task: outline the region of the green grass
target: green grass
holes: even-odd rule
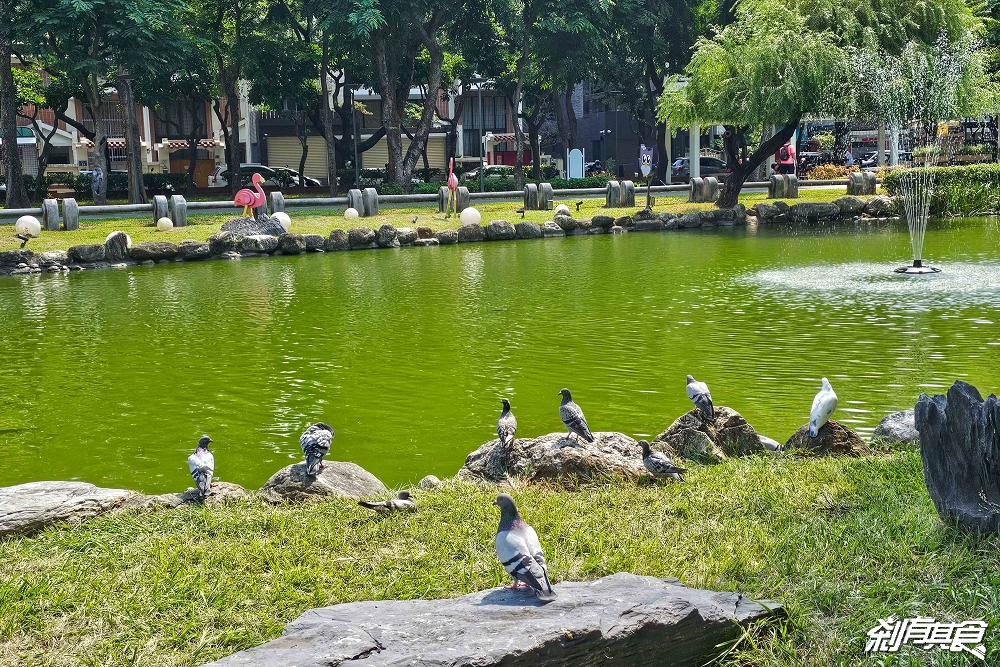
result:
[[[27,247],[37,252],[68,249],[72,245],[103,243],[108,234],[117,230],[125,230],[135,243],[154,240],[177,242],[187,239],[204,240],[218,231],[224,222],[239,213],[235,208],[231,214],[189,214],[189,226],[159,233],[152,224],[152,217],[118,218],[81,221],[79,231],[42,232],[41,238],[31,240]],[[349,222],[343,216],[343,209],[333,210],[289,209],[293,223],[292,230],[298,233],[314,233],[326,236],[335,228],[347,229],[362,224],[375,229],[387,222],[397,227],[428,226],[435,230],[457,228],[460,224],[456,216],[449,219],[436,211],[436,207],[414,206],[403,208],[384,208],[378,216]],[[520,222],[519,203],[488,203],[477,205],[484,224],[492,220],[505,219],[511,222]],[[559,199],[557,191],[555,204],[567,203],[575,216],[583,218],[601,214],[619,216],[633,213],[638,209],[604,209],[602,200],[585,200],[577,214],[574,200]],[[713,204],[690,204],[682,197],[661,197],[657,198],[656,211],[668,211],[679,214],[690,211],[712,209]],[[800,199],[788,202],[828,202],[844,194],[844,188],[802,190]],[[9,250],[20,246],[13,225],[2,225],[0,229],[0,250]],[[552,218],[552,211],[528,211],[524,218],[540,224]],[[741,196],[740,201],[749,206],[766,199],[766,193],[750,193]],[[637,203],[644,204],[645,199],[637,191]]]
[[[776,599],[788,606],[789,620],[745,638],[722,663],[729,666],[790,667],[829,665],[973,665],[964,655],[909,650],[896,660],[863,657],[865,631],[889,614],[931,616],[951,622],[983,617],[994,625],[1000,618],[1000,539],[964,535],[941,524],[924,489],[919,454],[901,452],[858,459],[799,459],[786,456],[748,458],[714,466],[693,466],[686,484],[637,484],[613,481],[574,488],[518,487],[511,491],[547,549],[554,581],[591,579],[619,571],[680,578],[686,585],[738,591],[756,599]],[[284,625],[308,608],[365,599],[450,597],[502,584],[505,576],[491,547],[498,515],[490,503],[497,490],[449,480],[441,489],[417,493],[418,513],[379,518],[342,499],[273,508],[254,500],[218,508],[190,508],[105,516],[82,525],[51,527],[35,537],[0,541],[0,663],[7,665],[196,665],[276,637]]]

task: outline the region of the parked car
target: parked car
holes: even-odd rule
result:
[[[727,175],[731,171],[725,162],[717,158],[704,156],[699,157],[700,174],[702,177],[709,176],[719,177]],[[686,183],[690,180],[690,166],[688,157],[685,157],[676,159],[671,168],[671,181],[678,181]]]
[[[505,165],[487,165],[483,167],[484,171],[484,179],[499,178],[507,177],[512,178],[514,174],[514,167]],[[468,181],[474,181],[479,179],[479,167],[467,172],[462,175],[462,179]]]
[[[262,185],[276,187],[286,180],[279,174],[287,174],[290,185],[294,187],[300,184],[300,176],[297,170],[286,168],[274,168],[256,163],[241,163],[240,168],[241,172],[260,173],[264,179]],[[208,179],[208,187],[228,187],[228,181],[225,175],[228,167],[224,164],[216,167]],[[304,186],[318,186],[322,185],[316,178],[304,177]]]
[[[282,171],[288,172],[292,178],[292,186],[312,187],[321,186],[321,182],[317,179],[309,177],[300,177],[299,171],[289,168],[278,168]]]

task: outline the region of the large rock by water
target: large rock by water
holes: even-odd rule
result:
[[[864,212],[866,203],[864,199],[852,195],[836,198],[832,203],[838,207],[842,216],[848,217],[860,215]]]
[[[375,241],[379,248],[399,247],[400,243],[397,238],[398,234],[396,229],[393,225],[386,223],[381,226],[375,233]]]
[[[387,488],[379,479],[363,468],[353,463],[327,460],[324,469],[315,477],[305,475],[306,463],[298,463],[287,466],[273,475],[260,490],[260,494],[269,502],[294,501],[302,501],[313,497],[340,496],[351,498],[358,498],[387,493]]]
[[[232,232],[238,236],[257,236],[264,235],[278,237],[285,233],[285,229],[280,223],[277,218],[263,216],[259,218],[251,217],[242,217],[231,219],[221,226],[221,231],[228,231]]]
[[[278,236],[278,248],[283,255],[296,255],[306,252],[307,248],[306,241],[302,235],[294,233],[284,233]]]
[[[375,237],[375,231],[365,226],[348,229],[348,241],[350,249],[369,249],[376,248]]]
[[[129,258],[130,250],[132,246],[132,241],[128,234],[123,231],[114,231],[109,234],[104,243],[105,249],[105,260],[111,262],[121,262]]]
[[[240,243],[240,249],[245,252],[266,253],[271,253],[275,251],[279,244],[278,238],[268,235],[250,235],[243,238]]]
[[[207,240],[212,255],[221,255],[225,253],[238,251],[241,243],[242,236],[228,230],[219,232],[210,236]]]
[[[155,261],[172,259],[176,257],[178,253],[178,247],[173,243],[158,241],[149,241],[133,245],[130,251],[131,257],[137,261],[142,261],[151,260]]]
[[[184,505],[203,504],[208,507],[246,499],[251,496],[242,486],[232,483],[224,482],[212,482],[211,494],[203,499],[196,488],[188,488],[184,493],[179,493],[144,496],[140,499],[130,502],[129,505],[150,508],[160,506],[175,508]]]
[[[660,443],[674,453],[686,459],[708,463],[718,462],[728,457],[739,457],[766,450],[754,428],[736,411],[724,406],[715,406],[715,420],[706,420],[697,409],[693,409],[677,419],[664,431],[655,437],[653,443]]]
[[[488,240],[495,241],[514,240],[517,236],[517,231],[511,223],[505,220],[498,220],[488,223],[486,230],[486,236]]]
[[[943,520],[971,530],[993,533],[1000,533],[1000,402],[992,393],[985,401],[974,386],[957,380],[945,395],[928,396],[922,393],[915,407],[915,424],[918,431],[925,483],[936,509]]]
[[[477,478],[492,482],[502,481],[508,476],[524,477],[530,480],[551,479],[572,479],[583,480],[610,475],[623,475],[629,477],[643,477],[648,475],[643,465],[640,445],[633,439],[618,432],[597,432],[593,443],[571,441],[564,432],[550,434],[535,438],[517,438],[509,449],[502,447],[498,438],[486,443],[467,456],[465,463],[457,475],[464,478]]]
[[[178,257],[185,261],[195,261],[209,258],[212,253],[210,244],[190,239],[181,242],[178,247]]]
[[[918,442],[919,434],[915,425],[915,415],[914,410],[910,409],[889,414],[881,420],[872,435],[872,443],[877,442],[891,444],[906,444]]]
[[[105,246],[102,244],[85,244],[72,246],[67,251],[68,258],[70,262],[88,263],[105,261]]]
[[[808,436],[808,424],[802,426],[787,440],[784,446],[785,450],[794,450],[799,453],[806,453],[820,455],[837,455],[860,456],[868,451],[864,442],[860,436],[851,429],[831,419],[820,428],[817,437]]]
[[[310,610],[286,626],[281,636],[263,645],[226,657],[205,667],[332,667],[354,665],[365,667],[433,666],[438,667],[591,667],[620,665],[630,667],[694,667],[710,663],[746,627],[784,610],[774,602],[757,603],[738,594],[688,588],[673,580],[619,573],[591,582],[565,582],[554,585],[558,598],[545,605],[526,592],[491,589],[453,599],[357,602]]]
[[[325,243],[325,249],[327,252],[349,250],[349,238],[347,232],[342,229],[335,229],[331,231]]]
[[[514,225],[517,239],[537,239],[542,237],[542,228],[537,224],[530,221],[524,221]]]
[[[479,223],[470,223],[464,224],[457,230],[458,237],[458,241],[462,243],[475,242],[479,242],[484,241],[486,237],[484,228]]]
[[[68,481],[41,481],[0,488],[0,536],[14,534],[26,534],[34,532],[57,522],[86,519],[123,506],[129,499],[137,495],[128,490],[101,488],[88,483]]]

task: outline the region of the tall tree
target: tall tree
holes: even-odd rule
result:
[[[0,133],[2,137],[3,166],[6,177],[6,208],[25,208],[31,204],[25,183],[16,136],[17,130],[17,115],[20,105],[13,67],[15,53],[21,54],[23,60],[27,48],[33,50],[39,36],[32,18],[34,10],[33,2],[22,0],[1,0],[0,5],[0,58],[4,59],[0,70]]]

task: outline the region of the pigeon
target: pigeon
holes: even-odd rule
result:
[[[838,406],[838,398],[827,378],[823,377],[821,390],[817,393],[813,400],[808,428],[808,432],[811,437],[816,437],[821,427],[827,422]]]
[[[651,450],[649,443],[645,440],[640,440],[639,444],[642,448],[642,455],[645,468],[657,479],[668,478],[675,479],[682,482],[685,480],[682,475],[687,469],[676,466],[668,456],[661,452]]]
[[[510,403],[508,399],[504,398],[501,402],[503,406],[502,413],[499,418],[497,424],[497,433],[502,447],[508,448],[513,444],[517,426],[517,421],[510,408]]]
[[[500,562],[515,581],[508,589],[527,587],[533,590],[539,599],[547,601],[555,599],[556,595],[549,580],[543,550],[534,529],[522,519],[511,496],[507,494],[499,494],[494,502],[501,510],[500,522],[495,539],[495,549]]]
[[[203,498],[211,494],[211,482],[214,472],[214,456],[209,450],[209,444],[214,441],[207,435],[203,435],[199,440],[195,452],[188,457],[188,462],[190,473],[195,482],[199,494]]]
[[[708,386],[703,382],[696,381],[692,375],[686,375],[686,391],[688,398],[692,401],[703,417],[713,421],[715,416],[714,407]]]
[[[334,429],[322,421],[307,428],[300,438],[300,444],[306,459],[306,474],[312,476],[318,475],[320,470],[326,467],[322,460],[329,452],[330,446],[335,434]]]
[[[582,410],[572,399],[570,391],[564,387],[560,392],[562,399],[559,410],[560,417],[567,429],[569,438],[578,440],[581,437],[588,442],[594,442],[595,439],[590,430]]]
[[[358,504],[362,507],[372,510],[380,514],[387,515],[393,512],[400,511],[416,511],[416,504],[410,498],[410,492],[407,490],[402,490],[398,492],[397,497],[386,501],[376,502],[359,501]]]

